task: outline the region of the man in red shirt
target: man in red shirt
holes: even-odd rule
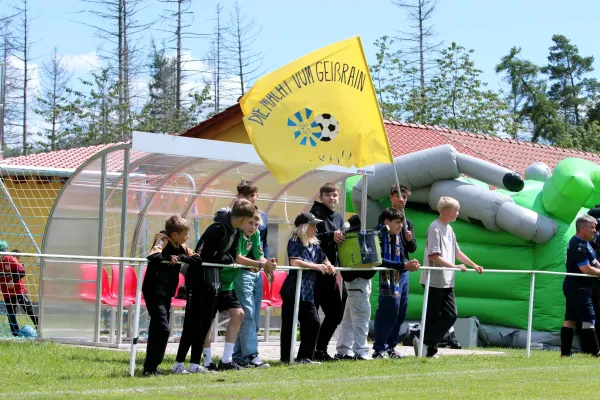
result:
[[[28,295],[26,287],[22,280],[26,274],[24,268],[14,256],[0,256],[0,291],[4,300],[10,327],[13,336],[18,336],[20,329],[18,324],[16,315],[19,305],[23,307],[37,329],[38,319],[34,311]],[[6,241],[0,239],[0,252],[8,252],[8,247]]]

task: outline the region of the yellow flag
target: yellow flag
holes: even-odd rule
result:
[[[378,163],[393,163],[392,154],[367,64],[359,37],[355,37],[325,47],[303,57],[259,79],[250,91],[245,94],[240,101],[244,116],[243,120],[251,142],[264,163],[280,183],[288,182],[313,169],[330,164],[358,168]]]

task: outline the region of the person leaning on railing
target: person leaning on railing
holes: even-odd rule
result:
[[[321,364],[313,361],[320,325],[320,320],[314,301],[315,278],[318,273],[335,275],[335,269],[328,260],[324,252],[319,245],[319,241],[316,237],[317,224],[323,222],[310,213],[300,213],[295,220],[295,228],[288,243],[288,256],[290,265],[308,269],[302,271],[301,289],[298,311],[298,321],[300,325],[301,341],[296,361],[301,364]],[[281,330],[280,360],[284,363],[290,362],[291,338],[292,333],[296,286],[299,271],[291,270],[284,282],[280,291],[282,299]]]
[[[571,356],[572,344],[576,323],[580,321],[582,325],[581,336],[581,346],[583,352],[598,357],[600,353],[600,348],[594,325],[596,317],[592,302],[592,291],[593,279],[574,276],[564,276],[563,291],[566,301],[565,319],[561,331],[561,357]],[[570,240],[567,248],[566,261],[566,273],[595,275],[600,276],[600,265],[596,258],[596,253],[588,241],[593,239],[597,223],[595,218],[589,215],[584,215],[577,218],[576,223],[576,233]]]

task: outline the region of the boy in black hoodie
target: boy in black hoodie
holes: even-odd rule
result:
[[[190,368],[188,372],[208,372],[208,370],[200,365],[204,340],[210,328],[214,317],[219,307],[228,307],[224,303],[229,300],[219,297],[221,282],[221,267],[204,267],[197,264],[189,267],[186,273],[186,285],[188,296],[182,334],[176,359],[176,364],[172,371],[176,373],[183,373],[183,363],[191,346]],[[238,199],[234,203],[230,211],[219,213],[215,216],[215,222],[209,226],[200,239],[197,245],[196,250],[203,262],[223,264],[233,264],[236,260],[239,235],[239,229],[247,223],[249,219],[253,218],[256,208],[251,202],[245,199]],[[220,369],[235,369],[234,365],[229,368],[223,362]]]
[[[171,301],[179,281],[180,262],[192,265],[200,262],[199,256],[186,246],[190,227],[187,220],[177,215],[169,217],[165,224],[165,230],[156,235],[152,248],[147,258],[149,262],[142,286],[142,291],[150,318],[146,356],[144,364],[144,376],[161,375],[157,370],[158,365],[162,362],[170,333],[169,324]],[[169,264],[162,263],[167,260]]]
[[[318,219],[323,221],[317,225],[317,238],[320,242],[320,246],[331,263],[335,267],[339,267],[337,245],[345,240],[341,231],[344,222],[342,217],[335,209],[341,199],[338,187],[332,183],[326,183],[320,189],[319,201],[315,201],[310,212]],[[327,347],[337,327],[343,318],[344,308],[340,295],[340,291],[335,275],[316,274],[314,303],[317,310],[320,306],[323,310],[325,317],[321,325],[314,356],[316,361],[332,361],[333,359],[327,352]]]

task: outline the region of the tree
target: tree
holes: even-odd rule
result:
[[[410,24],[410,31],[400,31],[399,40],[403,43],[407,43],[407,48],[401,48],[406,62],[405,71],[410,73],[411,77],[419,82],[418,89],[418,95],[421,99],[414,99],[413,104],[420,104],[422,108],[427,106],[425,97],[426,87],[430,79],[434,76],[437,64],[434,58],[439,52],[442,42],[432,42],[436,35],[434,28],[430,21],[435,11],[438,0],[392,0],[392,3],[401,9],[406,12],[408,20]],[[414,121],[421,122],[419,115],[425,115],[425,109],[420,109],[413,116]],[[416,97],[417,93],[411,93],[411,97]]]
[[[137,45],[139,37],[154,24],[156,20],[144,23],[139,22],[137,18],[147,0],[81,0],[85,3],[96,5],[96,9],[86,11],[100,19],[102,23],[97,25],[84,23],[82,24],[94,28],[98,37],[104,41],[103,45],[109,43],[109,48],[99,47],[98,54],[108,62],[111,86],[119,88],[118,98],[119,108],[119,126],[125,128],[133,123],[132,109],[134,101],[138,94],[133,92],[135,78],[141,71],[141,55]],[[129,138],[127,131],[123,130],[120,134],[120,141]],[[104,70],[97,75],[104,75]]]
[[[419,118],[429,124],[436,124],[467,131],[489,134],[495,134],[503,129],[506,118],[505,113],[508,107],[498,94],[486,88],[487,84],[480,81],[481,70],[475,68],[474,64],[470,57],[474,50],[467,50],[453,42],[450,47],[442,51],[441,58],[436,60],[439,70],[439,75],[433,77],[425,92],[427,103],[426,107],[418,103],[420,96],[413,97],[407,104],[407,109],[416,112],[425,111]]]
[[[33,75],[30,66],[31,57],[30,53],[32,44],[30,37],[31,19],[28,0],[21,0],[20,4],[15,5],[16,15],[14,21],[14,34],[12,37],[12,42],[9,48],[10,54],[22,63],[22,67],[21,84],[17,86],[20,93],[21,105],[21,123],[22,131],[21,140],[22,154],[26,155],[31,148],[28,144],[28,111],[29,107],[28,98],[28,91],[31,89],[29,83],[33,80]]]
[[[265,72],[261,67],[263,57],[263,53],[254,51],[252,47],[261,33],[261,29],[256,24],[254,20],[248,20],[246,15],[242,14],[238,1],[236,0],[234,11],[230,16],[231,21],[224,37],[224,47],[229,54],[228,58],[228,73],[239,81],[240,91],[236,94],[240,96],[244,95],[250,84]]]
[[[139,124],[135,128],[142,131],[161,133],[179,133],[196,124],[203,112],[209,97],[209,87],[205,86],[200,92],[194,91],[188,95],[187,106],[179,110],[176,109],[177,97],[177,61],[175,57],[166,57],[164,47],[159,50],[153,40],[150,66],[149,99],[138,117]]]
[[[399,50],[393,51],[391,50],[394,40],[387,36],[383,36],[373,44],[379,49],[376,55],[377,63],[371,66],[369,66],[383,118],[393,120],[400,120],[404,119],[405,110],[404,105],[411,87],[411,77],[406,73],[407,67],[407,62],[402,60],[402,54]]]
[[[595,79],[585,78],[585,75],[593,71],[593,57],[584,57],[580,56],[577,46],[573,45],[564,35],[553,35],[552,40],[555,44],[549,48],[548,65],[542,68],[542,72],[548,75],[551,82],[553,82],[548,92],[549,98],[559,105],[565,123],[572,124],[579,127],[583,122],[582,111],[587,101],[585,94],[586,88],[593,87],[597,87],[597,83]]]
[[[536,103],[536,95],[544,91],[539,89],[542,84],[538,79],[538,75],[540,68],[528,60],[524,60],[519,58],[521,51],[521,47],[513,47],[506,56],[503,57],[495,69],[497,74],[505,73],[503,80],[509,85],[510,89],[505,98],[509,106],[509,110],[508,123],[506,127],[506,132],[510,134],[514,139],[518,139],[519,133],[523,131],[530,131],[527,110]]]
[[[211,79],[210,84],[212,91],[212,96],[214,108],[214,113],[221,111],[221,98],[226,94],[224,88],[224,83],[226,76],[224,61],[224,33],[227,28],[223,23],[222,18],[222,7],[219,2],[216,7],[215,18],[215,26],[210,45],[210,49],[207,55],[207,63],[210,70]]]
[[[64,137],[65,130],[63,126],[63,113],[68,104],[67,85],[72,75],[68,67],[58,52],[58,48],[54,48],[54,52],[51,58],[43,63],[41,72],[42,78],[42,86],[37,101],[38,105],[34,112],[43,117],[45,123],[48,124],[48,128],[44,128],[43,136],[46,140],[44,147],[52,151],[65,148]]]
[[[75,98],[64,109],[65,136],[70,139],[68,147],[97,145],[98,144],[114,143],[122,140],[123,135],[130,137],[133,127],[133,119],[122,120],[123,108],[129,106],[121,102],[122,90],[121,83],[111,81],[109,67],[98,72],[92,72],[92,80],[79,79],[82,84],[89,89],[89,93],[69,89],[65,90]]]

